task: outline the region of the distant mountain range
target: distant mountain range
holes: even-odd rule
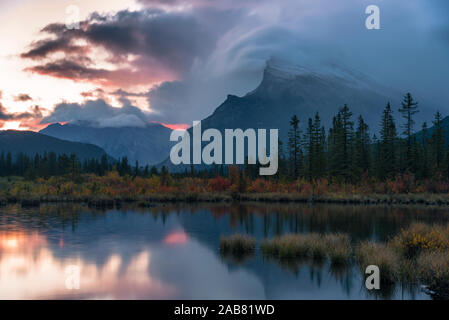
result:
[[[38,154],[53,152],[57,154],[65,154],[69,155],[74,154],[81,160],[91,159],[94,158],[99,159],[107,153],[100,147],[90,144],[67,141],[59,139],[35,132],[27,131],[19,131],[9,130],[7,131],[0,131],[0,152],[10,153],[14,156],[21,153],[31,156]]]
[[[149,124],[144,127],[122,127],[118,128],[112,127],[103,128],[95,127],[86,122],[80,122],[78,123],[61,125],[60,123],[53,124],[40,131],[40,133],[66,140],[89,143],[97,145],[104,149],[108,154],[117,159],[127,157],[132,165],[136,160],[141,165],[154,165],[164,160],[170,152],[171,145],[170,140],[171,129],[165,127],[159,124]]]

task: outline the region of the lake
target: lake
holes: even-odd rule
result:
[[[328,233],[339,232],[348,233],[353,241],[366,240],[383,241],[393,236],[402,228],[416,222],[445,224],[449,222],[449,210],[444,208],[282,204],[238,204],[158,205],[152,208],[143,209],[131,206],[118,209],[97,209],[75,204],[52,204],[34,208],[23,208],[19,205],[0,207],[0,299],[430,299],[418,286],[402,285],[369,291],[365,288],[363,275],[355,264],[345,268],[335,268],[326,261],[318,262],[307,261],[286,263],[262,257],[258,251],[252,256],[242,259],[221,256],[219,249],[219,236],[237,233],[248,233],[260,240],[287,233],[306,233],[313,232]]]

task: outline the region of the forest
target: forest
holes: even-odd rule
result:
[[[21,154],[14,157],[9,153],[0,153],[0,177],[14,177],[14,183],[0,183],[0,194],[18,196],[30,193],[34,195],[75,195],[133,196],[150,194],[187,193],[291,193],[304,197],[328,195],[433,193],[442,194],[449,192],[449,150],[446,145],[442,114],[438,111],[433,117],[431,130],[425,121],[419,132],[415,132],[415,115],[420,110],[410,92],[404,97],[398,112],[402,119],[401,124],[397,123],[392,106],[387,103],[380,117],[380,132],[372,135],[364,119],[360,116],[354,121],[352,113],[347,105],[342,106],[333,118],[331,127],[328,131],[322,126],[319,113],[302,124],[296,114],[291,117],[287,144],[279,143],[279,170],[275,176],[259,176],[259,166],[246,164],[241,166],[215,165],[206,170],[196,170],[193,166],[181,173],[171,173],[164,165],[160,168],[130,164],[126,157],[116,161],[104,156],[100,159],[80,161],[75,155],[57,155],[53,152],[32,156]]]

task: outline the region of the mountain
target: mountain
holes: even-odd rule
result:
[[[271,59],[267,62],[262,81],[256,89],[241,97],[231,95],[208,117],[202,121],[202,129],[215,128],[223,132],[227,128],[231,129],[240,128],[244,130],[250,128],[279,129],[279,138],[283,141],[285,147],[288,138],[289,122],[292,116],[296,114],[300,121],[300,129],[305,132],[309,117],[314,117],[315,113],[319,112],[322,122],[327,131],[332,124],[332,118],[345,103],[353,113],[353,119],[355,123],[360,114],[369,125],[371,132],[377,132],[382,111],[389,100],[393,106],[399,106],[399,102],[402,98],[401,93],[382,86],[363,74],[334,65],[324,65],[317,69],[311,69],[300,66],[291,65],[275,59]],[[184,170],[184,166],[179,166],[175,169],[169,159],[160,165],[165,165],[172,170]]]
[[[121,158],[126,156],[131,163],[138,161],[140,165],[153,164],[159,163],[167,157],[170,151],[171,146],[170,139],[171,129],[165,127],[159,124],[149,124],[144,127],[119,127],[121,128],[110,127],[102,128],[93,126],[86,122],[76,122],[62,125],[58,123],[50,125],[39,132],[47,135],[70,141],[85,142],[91,143],[99,146],[116,159]]]
[[[298,66],[289,65],[272,59],[267,63],[261,83],[256,89],[242,97],[231,95],[207,118],[202,121],[202,127],[207,128],[213,127],[218,129],[231,128],[278,128],[281,140],[286,141],[289,128],[289,121],[294,114],[298,116],[303,133],[309,117],[313,117],[319,111],[323,125],[328,129],[332,123],[332,118],[345,103],[353,113],[354,121],[361,114],[372,130],[377,131],[382,111],[388,101],[397,106],[402,94],[377,84],[366,76],[353,71],[334,66],[324,66],[319,70],[313,70]]]
[[[38,154],[42,154],[45,152],[54,152],[57,154],[75,154],[80,160],[95,158],[99,159],[107,153],[99,147],[91,144],[81,143],[66,141],[35,132],[27,131],[20,131],[8,130],[6,131],[0,131],[0,152],[11,152],[12,155],[17,155],[19,152],[31,156]]]

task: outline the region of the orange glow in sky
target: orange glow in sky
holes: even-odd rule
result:
[[[0,5],[0,37],[2,41],[0,48],[0,70],[2,70],[2,77],[0,77],[0,102],[4,109],[3,111],[11,114],[29,111],[33,106],[37,105],[41,108],[43,116],[48,115],[56,104],[63,102],[78,103],[84,102],[86,98],[82,93],[93,91],[99,87],[97,83],[83,82],[75,82],[71,80],[45,76],[29,72],[25,70],[36,62],[21,58],[20,54],[27,51],[31,43],[41,40],[45,37],[39,31],[48,24],[57,22],[64,23],[68,20],[67,8],[74,4],[78,6],[80,15],[79,20],[85,19],[93,12],[115,12],[126,9],[137,10],[142,7],[134,0],[98,0],[94,1],[88,0],[44,0],[36,1],[28,0],[6,1],[1,0]],[[0,123],[0,130],[14,129],[19,130],[40,130],[42,126],[24,121],[16,121],[15,119]],[[20,94],[27,94],[33,99],[29,101],[18,101],[14,98]],[[142,99],[137,102],[137,106],[143,109],[148,109],[148,103]]]

